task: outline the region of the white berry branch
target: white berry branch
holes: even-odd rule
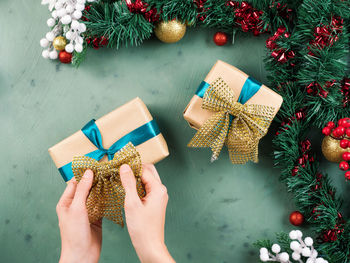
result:
[[[293,252],[291,256],[294,261],[300,263],[304,263],[301,258],[305,258],[305,263],[328,263],[328,261],[318,256],[318,252],[316,250],[313,246],[313,239],[310,237],[306,237],[303,241],[302,237],[303,235],[300,230],[293,230],[288,234],[291,240],[290,247]],[[274,262],[291,263],[290,259],[290,255],[286,252],[281,253],[281,248],[278,244],[274,244],[271,248],[271,253],[268,249],[264,247],[260,249],[260,260],[264,262]]]
[[[80,23],[78,20],[82,17],[82,12],[84,11],[86,2],[93,2],[97,0],[42,0],[42,5],[48,4],[48,8],[51,13],[52,17],[47,20],[47,25],[52,29],[46,34],[45,38],[40,39],[40,45],[44,48],[42,55],[44,58],[57,59],[58,53],[53,46],[54,39],[58,36],[64,36],[69,42],[65,47],[65,51],[71,54],[74,50],[79,53],[83,51],[83,38],[81,34],[86,31],[86,27],[84,23]]]

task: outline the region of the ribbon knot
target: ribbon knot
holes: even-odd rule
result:
[[[119,171],[121,165],[128,164],[133,171],[136,178],[137,191],[140,198],[145,196],[145,192],[141,180],[141,176],[142,168],[140,155],[132,143],[129,143],[115,154],[112,160],[104,162],[99,162],[92,158],[85,156],[74,157],[72,164],[72,170],[75,177],[78,182],[80,181],[84,173],[87,169],[91,169],[94,173],[94,177],[93,184],[86,203],[90,223],[94,223],[104,217],[122,226],[125,224],[123,222],[122,209],[124,205],[125,193],[124,189],[121,183]]]
[[[254,162],[258,162],[258,145],[259,141],[267,132],[269,126],[274,116],[274,108],[269,106],[248,104],[243,104],[235,100],[235,94],[221,78],[217,78],[206,90],[203,97],[202,108],[215,112],[202,126],[197,132],[188,145],[190,147],[210,147],[212,151],[212,161],[217,159],[224,145],[227,145],[230,157],[232,163],[237,164],[243,164],[250,160]],[[240,93],[240,98],[243,96]]]

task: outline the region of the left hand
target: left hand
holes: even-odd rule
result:
[[[93,173],[91,170],[87,170],[78,184],[74,178],[68,182],[68,184],[57,205],[56,209],[59,221],[59,225],[61,237],[61,250],[60,263],[97,263],[100,257],[102,241],[102,220],[94,224],[90,224],[86,206],[86,201],[93,182]]]

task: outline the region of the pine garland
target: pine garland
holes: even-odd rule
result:
[[[342,83],[347,74],[346,69],[349,46],[350,2],[345,0],[253,0],[248,2],[242,1],[210,0],[132,0],[120,1],[106,0],[91,4],[83,14],[87,30],[84,37],[104,37],[108,39],[108,46],[117,48],[140,44],[152,35],[155,24],[159,21],[177,19],[187,24],[211,27],[230,33],[240,30],[244,32],[251,32],[255,35],[273,32],[267,42],[268,50],[264,65],[269,73],[268,79],[271,87],[283,96],[284,102],[276,119],[280,126],[273,141],[275,163],[281,170],[281,180],[286,183],[288,191],[292,192],[298,209],[306,216],[307,221],[318,236],[317,250],[331,262],[350,262],[350,223],[344,219],[340,212],[342,202],[331,183],[327,175],[320,173],[317,160],[312,151],[310,142],[307,138],[310,127],[323,127],[327,122],[350,116],[347,94],[341,91]],[[280,234],[279,239],[284,245],[289,243],[288,237]],[[73,64],[79,64],[84,56],[80,56],[73,60]],[[271,241],[260,241],[258,245],[269,246]],[[142,8],[132,6],[137,2]]]

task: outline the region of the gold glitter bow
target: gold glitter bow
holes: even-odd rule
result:
[[[208,119],[197,132],[188,145],[190,147],[210,147],[212,151],[212,161],[217,159],[225,143],[227,145],[231,162],[235,164],[243,164],[250,160],[254,162],[258,162],[258,145],[259,141],[267,132],[269,126],[274,116],[274,108],[267,106],[251,104],[241,104],[235,100],[235,94],[221,78],[217,78],[206,91],[203,98],[202,108],[215,112],[213,116]]]
[[[91,169],[94,173],[93,184],[86,203],[90,222],[93,223],[97,221],[103,217],[109,219],[122,226],[125,224],[123,222],[122,209],[124,205],[125,192],[120,179],[119,169],[122,164],[128,164],[133,171],[136,178],[137,186],[137,191],[140,198],[145,197],[145,192],[141,180],[142,165],[141,164],[141,158],[135,147],[130,143],[129,143],[114,155],[113,160],[103,162],[99,162],[92,158],[84,156],[74,157],[72,164],[72,170],[77,181],[79,182],[87,169]]]

